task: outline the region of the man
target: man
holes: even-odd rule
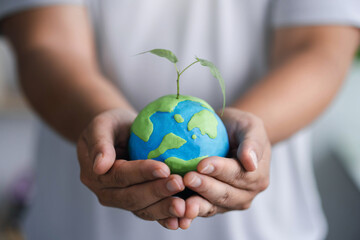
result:
[[[195,1],[135,0],[122,1],[38,0],[1,0],[2,31],[12,44],[17,60],[21,85],[29,102],[42,119],[53,129],[69,141],[62,140],[50,130],[42,125],[39,138],[37,193],[25,225],[28,239],[185,239],[324,239],[326,227],[314,181],[311,164],[309,134],[308,130],[299,131],[316,118],[326,107],[339,89],[359,43],[359,2],[355,0],[337,1],[235,1],[199,0]],[[206,158],[199,164],[197,172],[188,173],[184,178],[170,174],[166,164],[150,160],[129,162],[125,159],[129,128],[138,111],[149,102],[163,95],[174,92],[176,79],[171,68],[166,68],[161,59],[129,57],[135,54],[153,48],[171,49],[185,62],[195,54],[213,61],[224,75],[229,105],[222,118],[228,130],[233,158]],[[187,79],[182,79],[182,93],[206,99],[215,109],[220,107],[221,99],[217,84],[205,73],[189,70]],[[171,196],[181,191],[186,186],[200,194],[184,200]],[[76,142],[82,182],[92,193],[79,182],[75,151]],[[156,224],[155,220],[167,229],[190,228],[186,231],[167,231]],[[270,145],[272,145],[272,159],[270,168]],[[214,216],[203,219],[195,218]]]

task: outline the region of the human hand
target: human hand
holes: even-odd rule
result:
[[[83,132],[80,137],[77,144],[77,149],[81,172],[80,176],[82,183],[95,193],[100,203],[105,206],[120,208],[131,211],[137,216],[146,220],[154,220],[169,219],[165,226],[169,228],[178,228],[178,218],[184,216],[185,210],[185,200],[171,196],[185,189],[182,178],[178,175],[170,175],[170,171],[167,165],[161,162],[153,160],[143,160],[127,161],[127,147],[131,124],[136,116],[133,112],[117,109],[104,112],[93,119],[93,120]]]
[[[210,157],[203,160],[197,165],[197,172],[193,171],[188,173],[184,176],[184,185],[197,193],[201,196],[192,196],[186,200],[186,204],[185,217],[180,219],[179,226],[184,229],[189,227],[193,219],[199,216],[206,217],[232,210],[244,210],[249,208],[256,195],[267,188],[269,183],[269,172],[271,153],[271,146],[266,133],[262,120],[251,114],[232,108],[227,108],[224,112],[222,119],[227,129],[230,143],[230,158],[214,157]]]

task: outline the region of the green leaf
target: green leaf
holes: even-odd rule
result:
[[[177,63],[178,61],[178,60],[174,53],[173,54],[170,50],[162,49],[152,49],[154,50],[147,51],[137,54],[138,55],[146,53],[151,53],[161,57],[163,57],[167,59],[173,63]]]
[[[224,80],[221,75],[220,72],[215,65],[211,62],[207,60],[198,58],[199,57],[195,57],[201,64],[203,66],[209,67],[210,69],[211,74],[218,80],[222,91],[223,97],[223,105],[222,114],[223,112],[226,104],[225,93],[225,85]]]

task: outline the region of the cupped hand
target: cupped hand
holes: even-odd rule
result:
[[[184,229],[188,228],[192,220],[197,217],[206,217],[232,210],[244,210],[249,208],[253,200],[257,194],[265,190],[269,184],[269,173],[271,153],[271,146],[262,120],[252,114],[228,107],[224,112],[222,119],[227,129],[230,143],[230,147],[229,158],[215,157],[210,157],[203,160],[197,165],[197,172],[193,171],[188,173],[184,176],[184,185],[199,194],[199,196],[192,196],[186,200],[186,204],[185,217],[181,218],[179,222],[179,226]]]
[[[100,203],[105,206],[120,208],[133,212],[137,216],[146,220],[157,220],[164,226],[171,229],[178,229],[178,218],[184,217],[185,211],[185,200],[171,196],[184,190],[184,186],[183,179],[178,175],[170,175],[170,171],[167,165],[161,162],[153,160],[143,160],[127,161],[127,147],[131,125],[136,115],[134,112],[117,109],[105,112],[95,117],[81,135],[77,144],[77,153],[81,171],[80,176],[82,183],[95,193]],[[167,223],[163,223],[161,219],[168,219]]]

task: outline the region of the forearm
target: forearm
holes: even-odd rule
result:
[[[67,59],[67,57],[62,58],[57,54],[53,54],[46,50],[42,53],[35,53],[28,56],[31,60],[22,57],[19,63],[20,82],[24,93],[27,99],[36,112],[52,127],[65,137],[71,141],[76,141],[81,132],[86,126],[95,116],[104,111],[115,108],[121,108],[134,111],[121,94],[114,86],[97,71],[93,67],[82,65],[80,59]]]
[[[276,67],[261,81],[244,96],[234,103],[235,107],[245,111],[252,112],[263,120],[270,140],[272,144],[287,138],[297,131],[305,126],[315,119],[326,107],[331,101],[340,87],[350,64],[354,53],[358,44],[358,37],[354,37],[345,47],[335,41],[331,42],[321,43],[321,41],[310,44],[295,50],[290,55],[286,54],[276,60]]]
[[[20,83],[25,94],[30,104],[46,122],[61,134],[70,140],[74,142],[87,124],[94,116],[103,111],[114,108],[122,108],[133,111],[131,107],[113,85],[103,77],[98,69],[92,37],[91,29],[89,25],[85,10],[79,6],[56,6],[52,7],[41,8],[19,14],[4,21],[2,25],[3,30],[13,46],[17,61]]]

